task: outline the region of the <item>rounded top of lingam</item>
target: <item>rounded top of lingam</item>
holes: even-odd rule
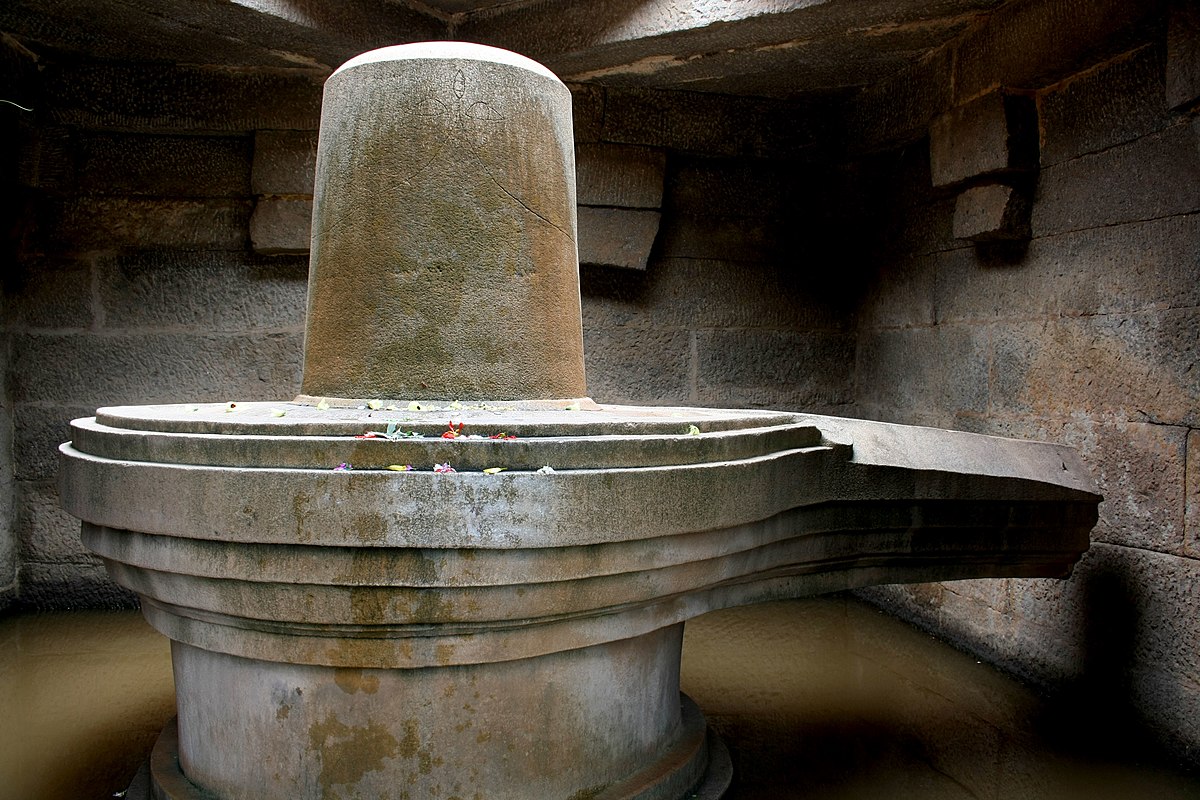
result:
[[[570,92],[548,69],[520,55],[481,45],[444,41],[388,47],[358,56],[340,67],[326,82],[317,159],[302,397],[393,397],[510,400],[576,398],[586,396],[577,262],[574,158]]]

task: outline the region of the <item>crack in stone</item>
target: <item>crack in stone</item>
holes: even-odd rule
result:
[[[519,197],[507,189],[502,183],[489,173],[489,177],[494,184],[526,210],[547,224],[564,234],[566,238],[574,243],[575,241],[569,232],[538,212],[527,204]]]

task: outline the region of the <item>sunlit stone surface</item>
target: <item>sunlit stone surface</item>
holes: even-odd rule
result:
[[[117,581],[139,592],[149,622],[172,639],[179,717],[157,747],[151,773],[159,796],[279,799],[336,797],[643,798],[717,797],[729,782],[729,761],[677,684],[682,623],[715,608],[879,583],[996,576],[1063,576],[1086,547],[1098,499],[1074,452],[1060,446],[785,412],[597,406],[584,395],[575,268],[569,97],[549,72],[518,56],[464,44],[428,44],[380,50],[351,61],[330,79],[321,136],[304,387],[297,401],[107,408],[74,423],[61,471],[63,505],[84,521],[83,536]]]

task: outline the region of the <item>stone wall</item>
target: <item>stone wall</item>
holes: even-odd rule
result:
[[[1125,725],[1146,726],[1149,741],[1194,762],[1200,757],[1200,460],[1200,133],[1196,112],[1200,93],[1194,8],[1125,4],[1108,10],[1117,20],[1087,22],[1112,29],[1068,60],[1039,51],[1039,41],[1078,5],[1066,2],[1020,3],[924,68],[926,77],[950,68],[951,72],[910,87],[909,117],[932,127],[932,136],[856,161],[847,179],[880,186],[870,213],[878,236],[868,256],[870,284],[858,315],[856,414],[873,418],[1067,443],[1081,450],[1105,497],[1092,548],[1069,581],[974,581],[869,590],[868,597],[1022,675],[1059,691],[1065,711],[1094,720],[1095,741],[1079,744],[1102,749],[1109,733]],[[1029,237],[981,243],[955,236],[973,179],[938,181],[939,166],[953,161],[952,142],[939,135],[938,126],[998,86],[1035,100],[1040,163],[1026,214]],[[998,40],[1004,36],[1031,43],[1020,50],[1041,57],[1010,64]],[[859,106],[850,119],[869,122],[870,112]]]
[[[0,404],[0,452],[10,455],[14,480],[0,461],[0,591],[19,563],[19,587],[3,595],[38,608],[130,603],[79,544],[78,523],[56,507],[57,445],[68,438],[68,421],[112,404],[292,398],[299,390],[313,161],[322,80],[310,71],[48,63],[30,92],[38,108],[21,126],[23,142],[16,184],[27,199],[15,267],[3,279],[3,338],[9,384]],[[804,407],[831,412],[849,402],[853,336],[842,298],[813,290],[783,242],[796,193],[781,163],[799,162],[818,140],[817,116],[777,103],[702,95],[574,88],[581,171],[580,199],[594,219],[613,219],[618,233],[630,217],[654,216],[648,232],[615,251],[592,229],[582,270],[589,391],[598,401]]]

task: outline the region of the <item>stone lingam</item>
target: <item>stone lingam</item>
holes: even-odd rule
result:
[[[678,692],[683,622],[710,609],[882,583],[999,576],[1064,576],[1088,545],[1098,499],[1073,450],[947,431],[771,411],[601,406],[586,399],[578,287],[570,94],[546,68],[513,53],[456,42],[387,47],[352,59],[327,80],[320,133],[303,388],[294,401],[105,408],[73,423],[73,441],[62,446],[62,504],[83,521],[83,537],[116,581],[138,593],[146,619],[171,639],[179,711],[150,758],[153,797],[273,800],[308,798],[705,798],[721,796],[731,777],[728,758],[696,707]]]

